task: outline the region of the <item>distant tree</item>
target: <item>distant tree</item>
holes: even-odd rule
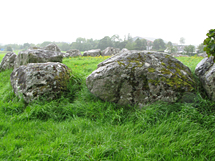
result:
[[[133,39],[130,33],[128,33],[128,37],[127,38],[128,42],[132,43],[133,41]]]
[[[134,49],[137,50],[141,50],[142,48],[142,43],[140,39],[139,38],[135,40],[134,45]]]
[[[177,47],[175,45],[174,47],[171,41],[169,41],[166,45],[167,49],[169,52],[170,53],[176,53],[177,51]]]
[[[165,45],[168,47],[173,47],[173,45],[171,41],[170,41]]]
[[[28,43],[24,43],[23,45],[24,49],[28,49],[31,45]]]
[[[184,51],[188,54],[190,51],[189,47],[187,46],[185,46],[184,49]]]
[[[133,50],[134,48],[134,44],[136,44],[128,41],[125,47],[126,48],[129,50]]]
[[[153,49],[159,51],[165,50],[166,45],[165,44],[163,40],[161,39],[155,39],[153,43]]]
[[[81,49],[77,48],[77,42],[72,42],[70,46],[71,49],[76,49],[80,50]]]
[[[145,39],[141,39],[137,38],[134,43],[134,49],[137,50],[146,50],[147,42]]]
[[[13,51],[12,47],[11,46],[7,46],[6,49],[6,51]]]
[[[113,35],[111,38],[111,39],[113,46],[113,47],[118,48],[119,48],[120,44],[121,41],[122,43],[122,41],[119,36],[120,35]]]
[[[192,53],[196,52],[195,51],[195,46],[193,45],[189,45],[190,51]]]
[[[65,42],[60,42],[62,43],[56,43],[57,46],[63,51],[68,51],[70,49],[70,45],[69,44]]]
[[[181,37],[179,41],[181,42],[179,43],[183,45],[184,43],[185,45],[185,38]]]
[[[120,41],[118,48],[122,49],[126,47],[126,45],[128,42],[129,41],[125,40],[121,42]]]
[[[203,51],[204,47],[203,43],[202,42],[197,48],[199,53],[205,52]]]
[[[191,53],[195,52],[195,46],[191,45],[187,46],[186,47],[185,45],[184,50],[187,54],[191,54]]]
[[[177,53],[178,49],[176,46],[173,46],[171,49],[171,53]]]
[[[103,50],[108,47],[113,47],[113,44],[110,37],[109,36],[105,36],[105,37],[100,40],[99,39],[98,48],[102,50]]]
[[[46,45],[53,43],[50,41],[44,41],[43,43],[38,46],[43,47],[48,46]]]

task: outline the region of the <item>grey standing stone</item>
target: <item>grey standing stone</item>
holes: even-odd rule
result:
[[[58,52],[60,53],[61,51],[59,47],[54,43],[52,43],[43,48],[44,50],[48,50]]]
[[[66,53],[65,57],[75,57],[82,56],[81,52],[79,50],[75,49],[70,49],[72,50],[68,50]]]
[[[94,71],[87,77],[86,82],[88,88],[90,92],[101,99],[105,101],[114,102],[118,104],[125,105],[133,105],[137,104],[141,107],[148,103],[154,102],[159,100],[164,101],[170,102],[174,102],[178,100],[182,97],[185,92],[191,92],[194,88],[195,83],[192,77],[190,69],[178,60],[167,54],[162,53],[150,52],[138,52],[126,51],[115,55],[99,64],[96,70]]]
[[[196,67],[195,72],[195,74],[199,77],[201,84],[202,82],[203,87],[207,94],[209,98],[215,101],[215,65],[213,59],[215,58],[212,56],[208,58],[205,58],[201,61],[200,61]]]
[[[15,63],[14,68],[16,68],[22,65],[25,65],[29,63],[37,63],[54,62],[62,62],[63,57],[62,54],[57,46],[53,44],[49,44],[51,45],[47,45],[45,48],[41,49],[40,48],[38,49],[31,48],[27,50],[23,51],[20,51],[16,59]]]
[[[120,52],[120,49],[118,48],[108,47],[100,53],[102,54],[100,55],[105,56],[111,56],[116,54]]]
[[[40,96],[47,96],[47,99],[53,99],[60,95],[61,93],[67,89],[67,83],[69,80],[70,76],[70,72],[69,68],[65,65],[57,62],[48,62],[46,63],[30,63],[26,65],[23,65],[13,70],[13,71],[10,77],[11,84],[13,88],[15,94],[19,96],[19,95],[23,96],[24,100],[27,102],[29,102],[39,97]]]
[[[13,69],[14,67],[14,63],[17,57],[17,55],[15,53],[11,52],[10,52],[6,54],[2,60],[0,64],[0,72],[8,69]]]
[[[83,55],[84,56],[90,56],[94,57],[102,55],[101,54],[101,50],[99,49],[92,49],[94,50],[89,50],[84,52]]]

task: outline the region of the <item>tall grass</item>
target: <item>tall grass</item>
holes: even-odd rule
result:
[[[196,92],[197,97],[195,103],[174,103],[170,104],[163,102],[157,102],[140,109],[136,107],[124,107],[111,103],[102,101],[91,94],[88,90],[85,84],[85,79],[92,71],[96,69],[98,63],[107,58],[101,57],[80,57],[76,58],[65,58],[62,62],[72,69],[73,78],[68,85],[69,90],[58,99],[52,101],[38,100],[28,104],[16,97],[13,92],[9,82],[11,70],[5,71],[0,73],[1,80],[0,83],[0,158],[3,160],[115,160],[121,161],[126,160],[189,160],[215,160],[215,111],[214,102],[204,99],[198,87]],[[188,58],[178,58],[186,65],[190,67],[193,73],[196,65],[203,58],[193,57]]]

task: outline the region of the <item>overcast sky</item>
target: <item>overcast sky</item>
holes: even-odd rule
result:
[[[179,43],[180,36],[185,38],[185,44],[190,44],[197,45],[203,42],[209,29],[215,28],[215,19],[214,12],[215,0],[5,0],[1,1],[0,14],[0,43],[5,44],[12,43],[16,43],[20,44],[28,42],[29,43],[41,43],[45,41],[56,41],[71,42],[75,41],[77,37],[100,39],[106,36],[111,36],[117,33],[123,40],[125,35],[131,34],[132,37],[138,36],[145,37],[162,38],[163,40],[170,41],[174,43]]]

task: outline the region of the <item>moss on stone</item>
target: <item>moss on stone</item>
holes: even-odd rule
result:
[[[165,68],[162,68],[161,71],[162,74],[170,75],[168,74],[173,73],[171,71]]]
[[[125,63],[122,62],[122,60],[120,60],[116,62],[121,66],[125,66]]]
[[[148,72],[155,72],[155,69],[150,67],[149,69],[148,67]]]
[[[172,57],[170,55],[166,55],[165,58],[167,58]]]
[[[162,62],[161,65],[165,66],[166,64]]]
[[[160,82],[160,80],[158,79],[149,79],[148,82],[152,84],[157,86]]]

